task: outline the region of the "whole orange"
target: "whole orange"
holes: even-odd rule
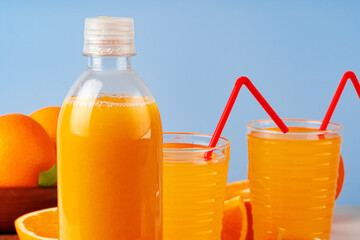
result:
[[[46,107],[39,109],[36,111],[30,114],[29,116],[38,122],[46,131],[50,137],[50,138],[53,142],[53,143],[56,148],[56,145],[57,125],[60,109],[60,107],[54,106],[49,106],[51,107]]]
[[[54,146],[48,135],[42,126],[30,117],[22,114],[9,114],[0,116],[0,187],[31,187],[38,186],[39,173],[50,169],[56,162],[56,155]]]

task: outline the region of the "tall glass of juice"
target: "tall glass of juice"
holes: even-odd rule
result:
[[[63,103],[59,118],[58,131],[58,186],[59,236],[60,240],[78,240],[121,239],[128,240],[143,239],[162,240],[162,165],[162,130],[159,112],[154,99],[143,81],[131,68],[130,57],[135,55],[134,44],[133,20],[128,18],[119,18],[99,17],[86,19],[85,24],[85,36],[84,55],[89,58],[88,68],[74,84]]]
[[[340,149],[342,138],[342,126],[334,123],[329,124],[327,131],[319,131],[321,121],[288,119],[284,121],[289,128],[289,132],[285,135],[278,129],[272,120],[263,120],[250,122],[247,126],[248,132],[249,173],[253,220],[254,240],[316,240],[330,240],[332,215],[335,202],[335,192],[340,155]]]
[[[163,193],[164,229],[164,239],[178,240],[221,239],[222,220],[228,168],[228,164],[230,156],[230,142],[224,138],[220,138],[217,146],[213,148],[207,148],[211,138],[211,135],[193,133],[164,133],[163,185],[164,187]],[[211,152],[210,158],[203,158],[207,152]]]

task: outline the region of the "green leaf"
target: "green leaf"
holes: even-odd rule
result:
[[[41,172],[39,176],[39,182],[38,182],[40,187],[50,187],[54,185],[57,181],[57,165],[55,164],[52,168],[47,171]]]

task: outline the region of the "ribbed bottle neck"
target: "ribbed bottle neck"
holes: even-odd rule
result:
[[[100,71],[119,70],[130,70],[131,68],[131,61],[129,56],[92,56],[88,58],[88,68],[95,71]]]

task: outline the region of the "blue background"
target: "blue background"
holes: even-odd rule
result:
[[[41,107],[51,105],[60,105],[71,85],[86,68],[88,59],[82,57],[84,17],[107,16],[134,17],[135,23],[137,57],[133,59],[133,67],[145,81],[156,98],[162,115],[164,131],[189,131],[207,133],[213,132],[236,79],[242,75],[248,76],[282,118],[297,118],[322,119],[343,73],[347,70],[352,70],[360,75],[359,59],[360,47],[360,4],[355,1],[289,1],[123,1],[116,0],[46,1],[2,1],[0,3],[0,114],[16,112],[28,114]],[[342,150],[346,167],[346,178],[343,192],[337,204],[360,204],[360,123],[360,103],[350,82],[346,87],[332,120],[345,126]],[[232,154],[229,173],[229,181],[246,178],[247,168],[246,122],[268,117],[246,88],[242,89],[223,133],[232,143]]]

